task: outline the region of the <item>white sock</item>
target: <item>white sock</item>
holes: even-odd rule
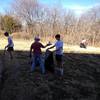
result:
[[[60,68],[61,76],[63,76],[63,68]]]

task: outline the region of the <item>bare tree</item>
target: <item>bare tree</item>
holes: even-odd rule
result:
[[[82,30],[85,34],[86,32],[86,34],[91,42],[90,44],[95,45],[95,44],[98,39],[97,39],[100,35],[100,31],[98,30],[100,27],[99,28],[100,24],[100,11],[99,13],[100,9],[100,6],[98,6],[91,8],[85,15],[84,13],[83,19],[82,17],[81,22],[83,22],[81,28],[81,32]]]
[[[41,3],[37,0],[14,0],[13,4],[12,4],[14,15],[21,19],[22,23],[26,23],[24,24],[27,25],[27,33],[32,33],[41,35],[43,38],[43,36],[46,37],[50,34],[54,34],[59,33],[64,35],[64,41],[66,41],[68,43],[74,44],[78,44],[83,37],[88,38],[89,42],[89,44],[95,45],[98,40],[99,43],[100,31],[98,29],[100,25],[100,6],[94,7],[88,10],[86,13],[82,14],[82,16],[78,17],[75,15],[74,11],[73,11],[69,9],[66,10],[62,8],[61,4],[60,6],[61,1],[56,5],[58,6],[52,7],[48,7],[45,5],[39,4]]]
[[[35,26],[33,24],[38,16],[37,12],[38,10],[38,4],[37,0],[14,0],[14,3],[13,1],[12,6],[14,14],[20,18],[21,18],[22,22],[22,23],[26,23],[28,26],[30,31],[31,29],[32,31],[32,26]]]

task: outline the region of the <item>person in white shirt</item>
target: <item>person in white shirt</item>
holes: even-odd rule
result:
[[[80,48],[86,48],[87,46],[87,40],[83,38],[80,44]]]
[[[8,39],[8,43],[5,47],[5,51],[6,50],[9,52],[11,60],[12,58],[13,60],[13,56],[12,53],[14,50],[14,44],[12,39],[11,36],[10,37],[8,32],[5,32],[4,34]]]
[[[63,49],[63,41],[60,40],[60,34],[57,34],[55,37],[56,41],[57,39],[56,43],[51,47],[47,49],[51,49],[55,47],[56,47],[55,53],[56,51],[56,56],[57,68],[54,70],[59,70],[61,74],[62,77],[63,75],[63,67],[62,63]]]

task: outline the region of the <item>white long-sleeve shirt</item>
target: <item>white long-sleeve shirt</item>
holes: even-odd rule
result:
[[[8,47],[14,47],[14,44],[12,39],[9,35],[8,40]]]
[[[56,50],[56,54],[61,55],[63,55],[63,42],[60,40],[55,43]]]

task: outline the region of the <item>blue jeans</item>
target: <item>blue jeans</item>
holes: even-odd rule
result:
[[[34,54],[32,62],[32,66],[31,71],[35,71],[34,70],[37,64],[39,64],[40,68],[42,72],[42,73],[46,73],[45,72],[44,62],[42,58],[42,54]]]

